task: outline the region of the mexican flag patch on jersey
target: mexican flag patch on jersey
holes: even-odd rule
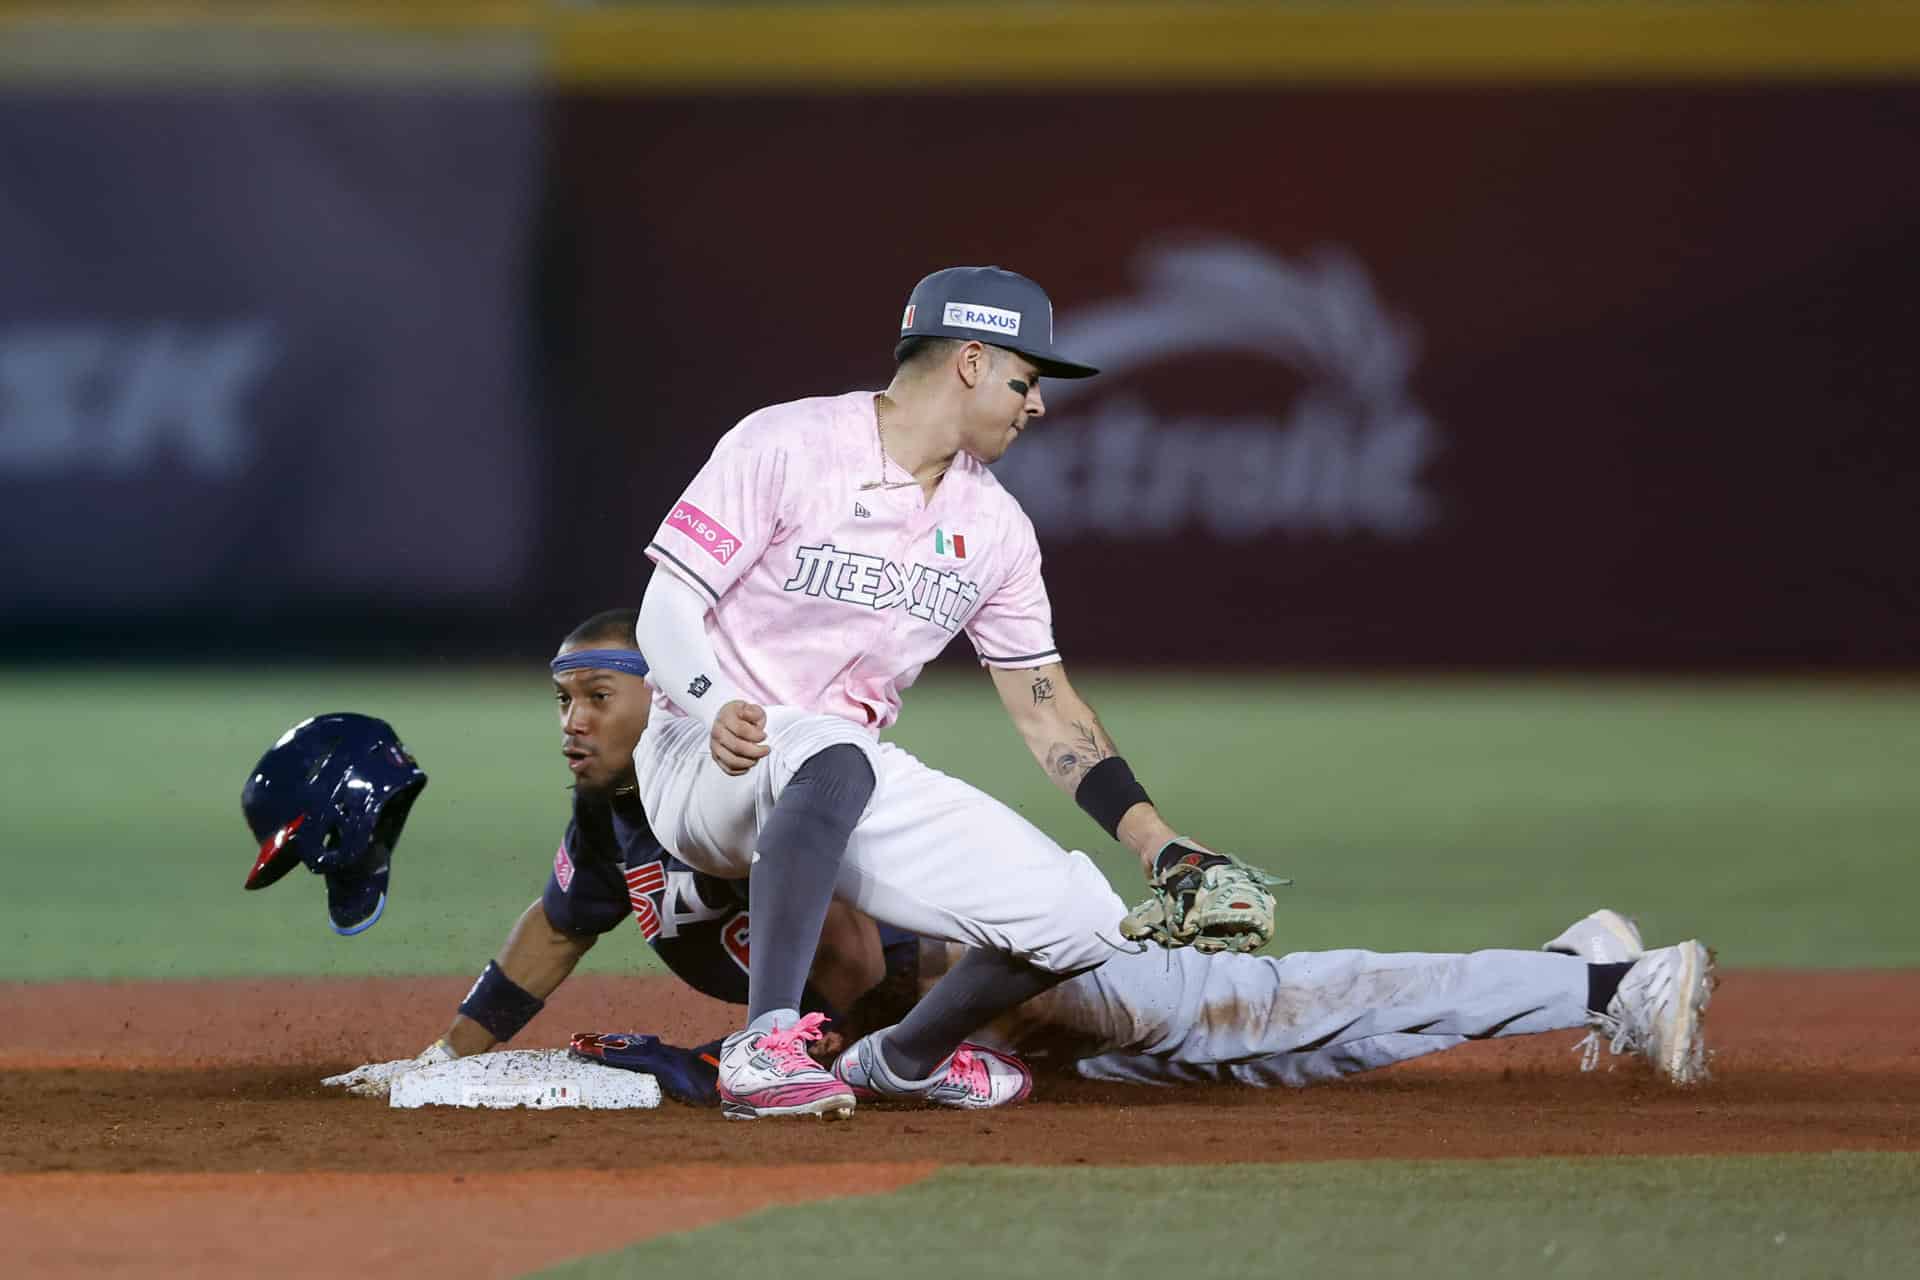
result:
[[[966,558],[966,553],[964,536],[956,533],[949,533],[945,530],[937,528],[934,532],[934,546],[936,554],[961,559]]]

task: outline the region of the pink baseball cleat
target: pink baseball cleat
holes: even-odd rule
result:
[[[830,1119],[850,1118],[855,1106],[855,1095],[847,1085],[812,1060],[804,1045],[823,1038],[824,1015],[812,1012],[789,1026],[771,1031],[742,1030],[723,1040],[719,1064],[718,1093],[727,1119],[754,1119],[771,1116],[814,1115]]]
[[[862,1038],[843,1052],[834,1064],[834,1074],[849,1087],[855,1097],[864,1100],[915,1100],[934,1105],[965,1109],[985,1109],[1018,1103],[1030,1096],[1033,1079],[1031,1070],[1017,1057],[965,1041],[926,1082],[901,1081],[880,1059],[877,1033]]]

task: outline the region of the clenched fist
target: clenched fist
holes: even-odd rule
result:
[[[741,700],[733,700],[724,705],[716,717],[709,737],[712,757],[727,774],[735,776],[743,775],[770,752],[766,744],[766,713],[763,707]]]

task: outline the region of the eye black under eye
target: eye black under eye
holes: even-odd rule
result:
[[[1029,393],[1030,387],[1030,382],[1019,379],[1009,379],[1007,383],[1008,387],[1015,392],[1023,397]]]

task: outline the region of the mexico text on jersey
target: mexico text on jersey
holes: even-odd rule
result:
[[[883,468],[870,391],[778,404],[750,415],[723,438],[647,547],[649,558],[693,587],[713,608],[708,632],[723,672],[755,701],[839,716],[878,731],[897,719],[901,693],[959,631],[965,630],[983,664],[1025,668],[1058,661],[1038,545],[1027,516],[984,466],[962,453],[928,500],[917,486],[862,490]]]

